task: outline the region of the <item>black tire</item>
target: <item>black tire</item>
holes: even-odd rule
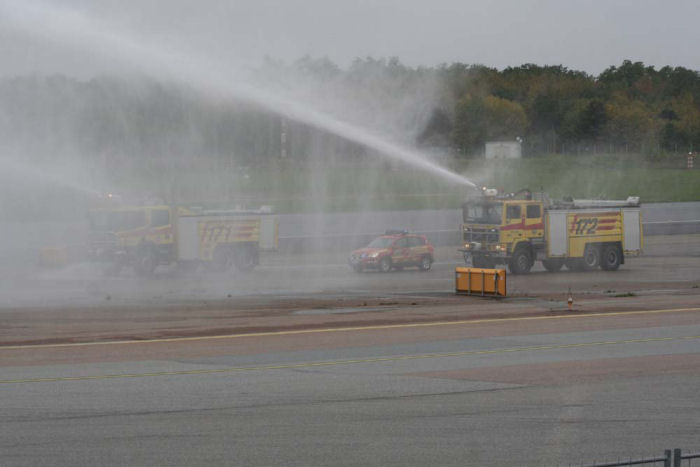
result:
[[[518,248],[514,253],[509,263],[509,269],[512,274],[525,274],[529,273],[533,263],[531,253],[525,248]]]
[[[582,257],[581,261],[582,269],[585,271],[591,271],[597,269],[600,265],[600,250],[597,246],[589,245],[585,247],[583,259]]]
[[[622,254],[619,247],[616,245],[605,245],[602,250],[601,256],[601,260],[600,265],[603,270],[610,271],[614,271],[618,269],[621,263],[622,258]]]
[[[380,260],[379,265],[379,270],[382,272],[386,273],[390,272],[393,266],[392,263],[391,259],[389,257],[385,257]]]
[[[426,271],[430,270],[432,265],[433,261],[432,257],[429,255],[425,255],[421,258],[421,263],[420,261],[419,266],[420,270],[425,271]]]
[[[134,266],[135,271],[137,275],[144,276],[152,275],[154,271],[158,264],[156,256],[154,252],[151,248],[142,248],[137,255],[136,260]]]
[[[233,262],[234,258],[233,251],[230,247],[224,246],[217,246],[214,251],[211,262],[209,263],[208,268],[210,270],[217,273],[222,273],[227,271],[231,269]]]
[[[233,257],[233,262],[238,270],[242,272],[249,272],[256,266],[257,262],[257,252],[251,247],[242,247],[235,250]]]
[[[557,272],[561,269],[564,264],[563,260],[559,258],[551,258],[547,260],[542,260],[542,265],[547,271],[552,273]]]

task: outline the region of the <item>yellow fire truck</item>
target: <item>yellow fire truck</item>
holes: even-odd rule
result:
[[[541,261],[546,271],[555,272],[565,266],[571,270],[592,270],[599,267],[609,271],[617,270],[625,261],[625,256],[636,256],[641,253],[643,240],[639,197],[629,197],[623,201],[601,200],[579,200],[567,199],[552,203],[546,194],[522,190],[517,193],[503,194],[494,189],[483,188],[479,194],[468,199],[463,205],[463,251],[465,261],[475,267],[492,268],[499,264],[506,264],[512,274],[527,274],[536,261]]]
[[[259,262],[260,250],[277,248],[278,236],[277,218],[268,210],[246,211],[212,211],[163,205],[147,206],[121,206],[95,209],[89,212],[90,231],[89,236],[89,254],[92,259],[103,263],[105,273],[116,276],[125,266],[132,266],[137,273],[142,275],[152,273],[158,265],[167,265],[176,263],[186,269],[205,263],[211,270],[224,272],[233,266],[242,271],[252,270]]]

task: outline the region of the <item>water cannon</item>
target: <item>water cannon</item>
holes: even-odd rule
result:
[[[122,196],[111,192],[109,192],[102,195],[102,199],[103,199],[107,202],[111,202],[118,203],[122,202]]]
[[[483,196],[488,197],[496,197],[498,194],[498,190],[494,188],[492,188],[482,187],[482,192]]]

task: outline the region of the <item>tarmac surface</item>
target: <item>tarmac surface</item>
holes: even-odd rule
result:
[[[508,276],[509,298],[498,300],[454,295],[454,267],[463,265],[455,248],[439,248],[433,271],[354,274],[345,263],[346,252],[268,256],[252,274],[183,273],[162,267],[153,278],[137,278],[127,271],[117,278],[102,278],[90,265],[78,264],[55,270],[0,268],[0,387],[3,392],[0,439],[4,465],[429,465],[573,465],[662,454],[664,449],[700,450],[700,397],[700,235],[647,237],[644,257],[629,258],[619,271],[545,273],[539,266],[528,276]],[[565,303],[570,289],[574,300],[572,310]]]

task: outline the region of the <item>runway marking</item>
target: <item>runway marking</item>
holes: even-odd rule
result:
[[[266,365],[250,367],[233,367],[213,369],[189,370],[155,372],[76,376],[72,377],[56,377],[32,378],[9,380],[0,380],[0,385],[9,384],[80,381],[153,377],[164,376],[202,375],[242,372],[324,367],[369,363],[390,362],[468,356],[511,353],[601,346],[672,341],[683,341],[700,339],[700,335],[692,336],[648,338],[566,344],[560,344],[481,350],[473,350],[457,352],[423,354],[417,355],[405,355],[331,361],[309,362],[289,364]]]
[[[605,313],[606,312],[571,315],[539,316],[504,318],[493,318],[469,320],[445,321],[383,325],[328,328],[262,332],[204,336],[183,337],[112,341],[72,343],[15,345],[0,346],[0,351],[8,350],[98,346],[163,343],[245,338],[254,337],[265,337],[320,333],[360,331],[445,326],[471,324],[483,324],[518,321],[550,320],[561,319],[575,319],[593,317],[627,316],[632,315],[653,314],[700,311],[700,307],[690,308],[643,310]]]

